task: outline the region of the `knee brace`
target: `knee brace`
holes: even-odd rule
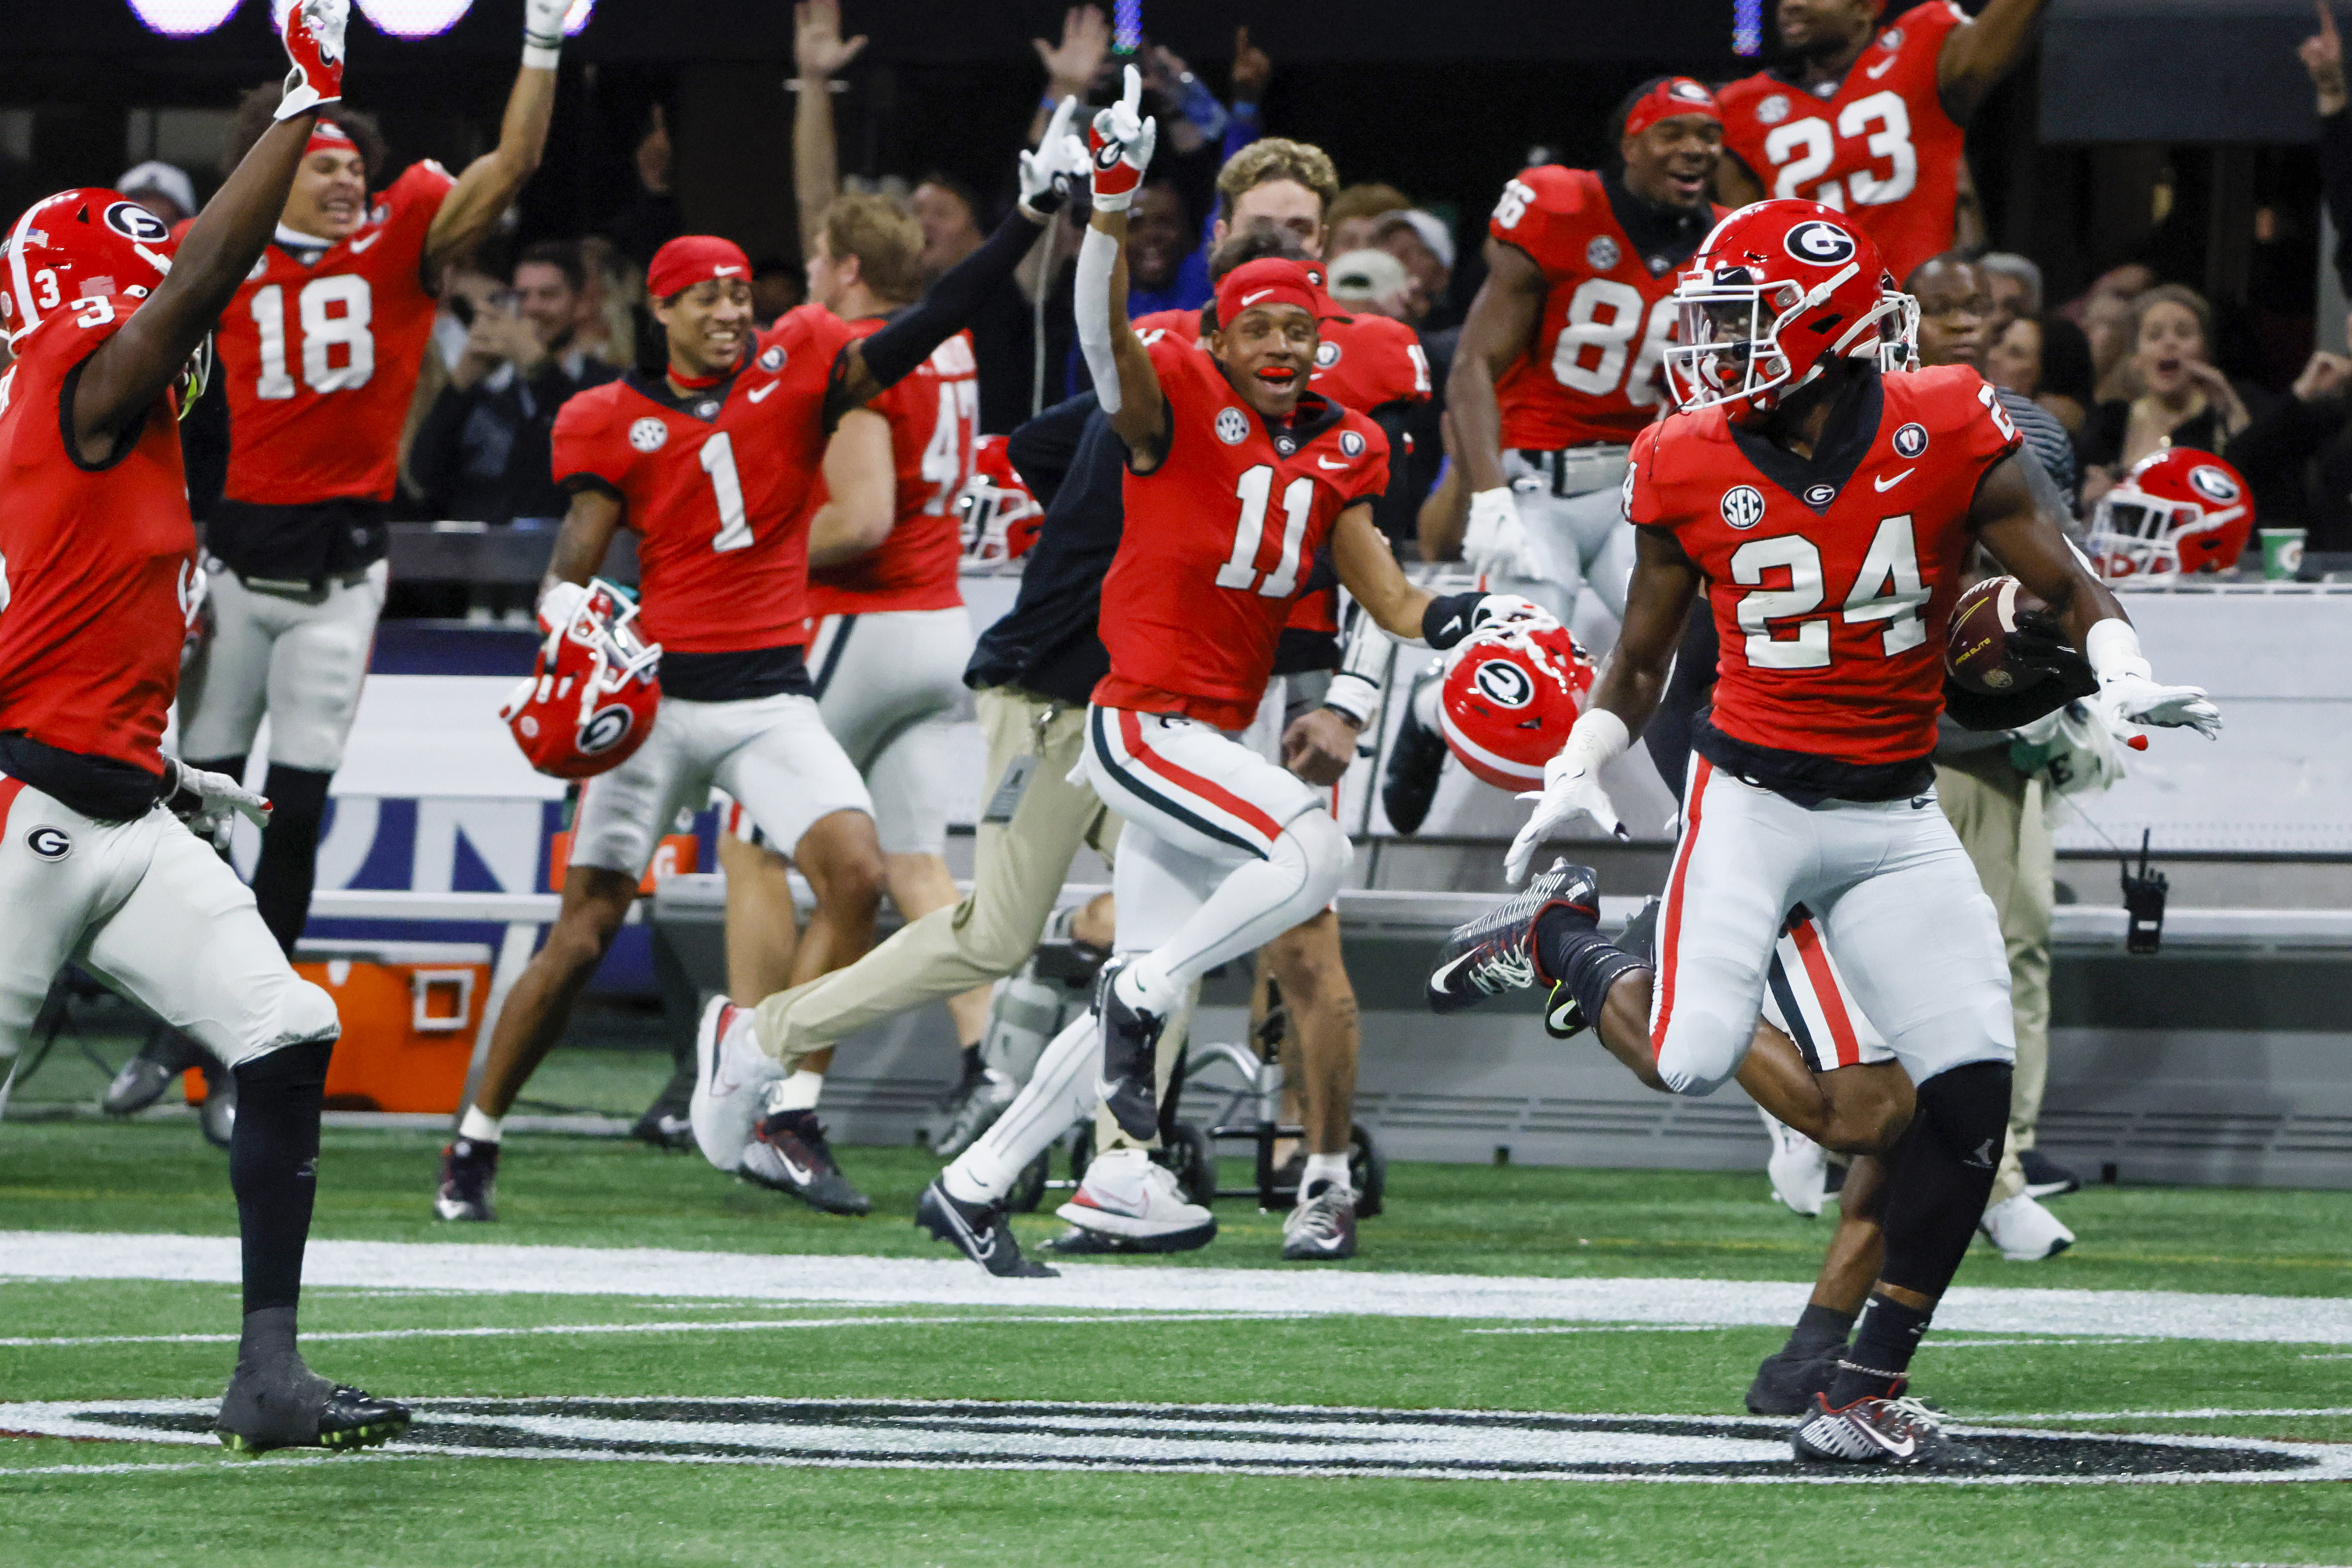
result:
[[[1881,1276],[1885,1283],[1937,1298],[1948,1285],[1980,1221],[2000,1159],[2008,1122],[2011,1069],[2008,1062],[1979,1061],[1943,1072],[1917,1086],[1915,1120],[1887,1160],[1885,1207],[1885,1260]]]

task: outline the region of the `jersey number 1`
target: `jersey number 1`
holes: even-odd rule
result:
[[[1271,465],[1258,464],[1242,473],[1235,489],[1241,504],[1231,558],[1217,570],[1216,584],[1218,587],[1255,592],[1271,598],[1288,598],[1295,594],[1299,579],[1302,546],[1313,502],[1314,481],[1304,475],[1291,480],[1281,498],[1285,514],[1280,556],[1275,570],[1261,579],[1255,564],[1263,541],[1275,470]]]

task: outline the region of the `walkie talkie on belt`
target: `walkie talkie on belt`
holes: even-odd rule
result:
[[[2144,829],[2138,874],[2134,874],[2126,857],[2120,883],[2127,918],[2126,950],[2131,954],[2153,954],[2159,951],[2168,882],[2166,874],[2149,869],[2149,830]]]

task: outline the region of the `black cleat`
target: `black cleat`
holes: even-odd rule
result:
[[[1443,734],[1419,722],[1414,700],[1444,667],[1441,660],[1415,679],[1409,689],[1384,773],[1381,800],[1391,826],[1400,834],[1413,835],[1424,822],[1438,787],[1448,749]]]
[[[1426,1000],[1433,1013],[1452,1013],[1507,991],[1530,987],[1539,979],[1534,932],[1538,917],[1554,908],[1569,910],[1598,924],[1597,873],[1589,867],[1572,866],[1562,858],[1533,880],[1527,891],[1454,930],[1446,941],[1438,963],[1427,979]]]
[[[1655,929],[1662,903],[1654,897],[1629,921],[1614,944],[1644,967],[1654,969]],[[1575,997],[1565,986],[1555,982],[1547,1003],[1544,1016],[1547,1032],[1553,1038],[1569,1039],[1590,1026]]]
[[[992,1275],[1003,1278],[1055,1278],[1058,1271],[1044,1264],[1024,1258],[1008,1223],[1005,1205],[969,1205],[950,1195],[937,1177],[927,1187],[919,1199],[915,1223],[937,1238],[950,1243]]]
[[[776,1112],[763,1119],[755,1130],[753,1142],[745,1149],[738,1173],[746,1180],[795,1196],[821,1212],[858,1216],[871,1212],[872,1201],[844,1176],[831,1152],[824,1128],[812,1109]]]
[[[493,1194],[499,1152],[499,1143],[458,1138],[442,1152],[442,1178],[435,1205],[437,1215],[443,1220],[486,1223],[494,1220]]]
[[[1773,1416],[1798,1416],[1811,1411],[1815,1396],[1825,1394],[1833,1382],[1843,1348],[1834,1347],[1809,1355],[1794,1354],[1785,1349],[1764,1359],[1745,1397],[1746,1408],[1753,1415]]]
[[[2082,1184],[2078,1175],[2035,1149],[2020,1151],[2020,1160],[2025,1183],[2024,1191],[2027,1195],[2039,1199],[2067,1194],[2078,1191]]]
[[[1937,1470],[1990,1470],[1999,1463],[1982,1451],[1947,1435],[1937,1414],[1915,1399],[1866,1397],[1837,1409],[1829,1406],[1825,1395],[1815,1395],[1810,1415],[1794,1428],[1790,1438],[1796,1459],[1804,1463],[1865,1465]]]
[[[933,1152],[941,1158],[952,1160],[971,1146],[1001,1117],[1018,1095],[1018,1087],[1011,1078],[994,1068],[973,1065],[941,1103],[941,1129],[932,1142]]]
[[[1155,1083],[1156,1047],[1166,1022],[1160,1016],[1129,1006],[1118,996],[1115,981],[1126,965],[1116,960],[1103,967],[1098,977],[1096,1005],[1103,1043],[1103,1068],[1096,1090],[1127,1137],[1146,1144],[1159,1136],[1159,1121]]]
[[[215,1431],[223,1447],[250,1457],[289,1447],[323,1447],[331,1452],[352,1452],[383,1444],[404,1434],[412,1421],[406,1406],[347,1385],[331,1384],[295,1361],[284,1373],[268,1375],[240,1370],[223,1399]]]
[[[101,1098],[101,1110],[109,1115],[130,1116],[154,1104],[167,1092],[173,1079],[209,1059],[198,1047],[167,1025],[157,1023],[152,1027],[139,1052],[130,1058],[115,1075]]]

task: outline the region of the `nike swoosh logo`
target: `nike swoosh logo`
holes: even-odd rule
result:
[[[384,231],[380,230],[365,237],[352,240],[348,247],[354,254],[362,253],[371,247],[382,238]]]
[[[977,1260],[984,1262],[993,1255],[997,1243],[992,1232],[985,1236],[972,1229],[951,1202],[943,1200],[940,1205],[957,1233],[964,1239],[968,1250]]]
[[[1110,1080],[1097,1077],[1095,1086],[1095,1091],[1099,1099],[1107,1101],[1118,1093],[1119,1086]]]
[[[1428,982],[1429,988],[1434,992],[1445,991],[1446,983],[1454,973],[1475,957],[1475,951],[1458,955],[1432,973]]]
[[[1858,1423],[1872,1440],[1876,1443],[1891,1456],[1897,1458],[1911,1458],[1916,1452],[1917,1441],[1916,1436],[1907,1433],[1899,1444],[1890,1440],[1865,1423]]]
[[[1567,996],[1557,1001],[1547,1010],[1546,1020],[1547,1026],[1555,1032],[1565,1032],[1570,1028],[1570,1016],[1576,1006],[1574,996]]]
[[[781,382],[772,381],[761,387],[749,392],[747,395],[750,402],[757,404],[776,390]]]
[[[796,1183],[805,1185],[811,1181],[814,1173],[798,1165],[788,1156],[778,1151],[778,1159],[784,1170]]]
[[[1318,455],[1317,460],[1319,467],[1331,469],[1344,468],[1349,466],[1346,461],[1334,461]]]
[[[1915,472],[1916,468],[1908,468],[1890,478],[1874,478],[1874,486],[1876,492],[1883,493],[1903,481]]]
[[[1882,78],[1896,62],[1896,57],[1891,56],[1877,67],[1865,70],[1864,74],[1869,79],[1876,80]]]
[[[742,269],[732,265],[721,265],[713,268],[713,278],[721,278],[736,274]]]
[[[1241,301],[1242,305],[1245,308],[1268,296],[1276,290],[1270,289],[1244,295]]]

